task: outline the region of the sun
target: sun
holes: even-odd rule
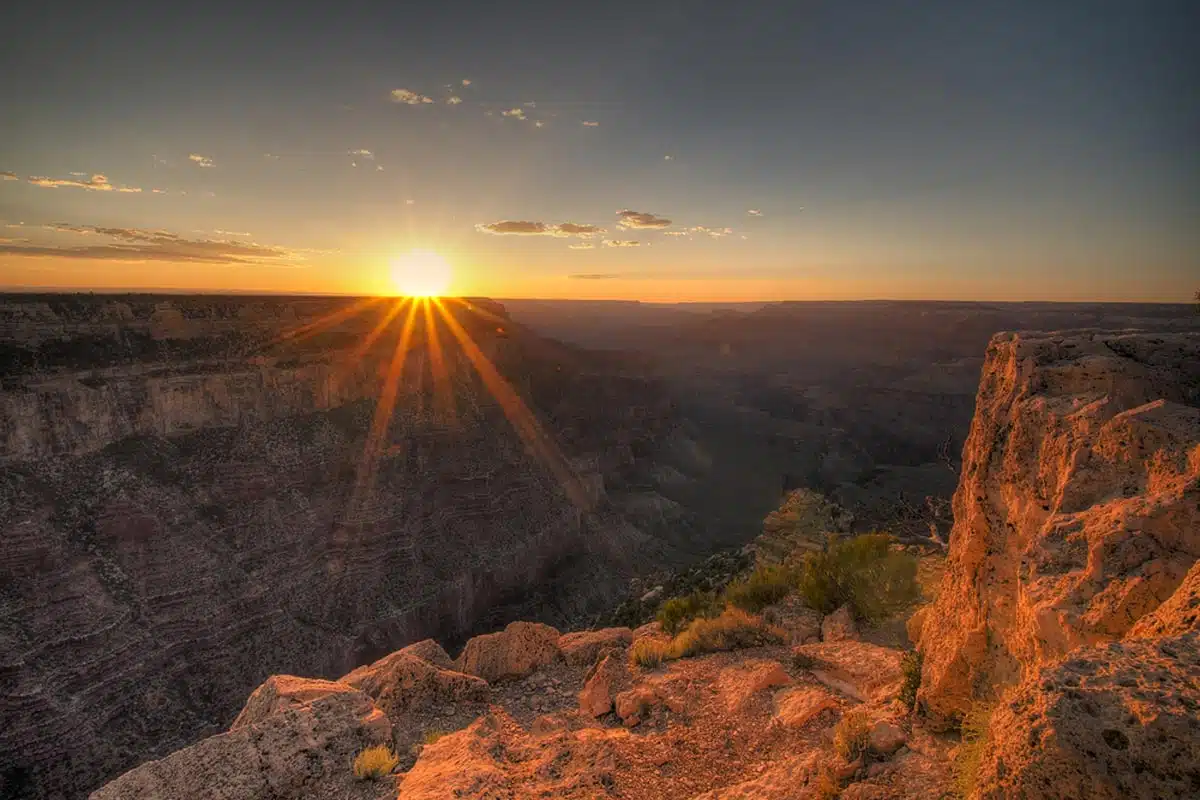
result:
[[[436,297],[444,295],[449,288],[452,277],[451,268],[446,259],[436,252],[428,250],[413,250],[396,258],[392,264],[391,276],[395,287],[400,294],[411,297]]]

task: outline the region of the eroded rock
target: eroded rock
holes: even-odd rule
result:
[[[538,623],[520,621],[509,624],[503,631],[474,637],[469,640],[455,663],[462,672],[478,676],[489,682],[520,678],[530,674],[542,666],[553,663],[562,657],[557,644],[560,637],[560,632],[550,626]]]
[[[626,627],[615,627],[598,630],[569,633],[562,635],[558,640],[557,645],[567,663],[579,666],[590,666],[596,663],[597,658],[603,650],[621,650],[629,646],[633,640],[633,631]]]
[[[378,706],[390,716],[399,717],[407,712],[422,711],[447,703],[485,703],[489,698],[490,688],[487,682],[478,677],[438,667],[402,649],[369,665],[356,669],[342,678],[341,682],[361,690],[373,698]]]
[[[823,641],[834,642],[859,639],[859,634],[850,605],[843,605],[832,613],[824,617],[821,623],[821,637]]]

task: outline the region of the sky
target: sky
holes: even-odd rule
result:
[[[5,12],[5,43],[0,55],[0,184],[0,287],[394,293],[411,251],[433,252],[450,267],[449,293],[511,297],[731,300],[900,298],[1186,301],[1200,285],[1200,53],[1194,45],[1200,10],[1194,0],[1020,0],[855,2],[662,0],[655,2],[230,3],[116,3],[24,3]]]

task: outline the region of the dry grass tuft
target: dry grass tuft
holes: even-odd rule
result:
[[[383,746],[375,746],[362,751],[356,756],[353,765],[353,772],[356,778],[363,780],[373,780],[390,774],[399,763],[399,759],[390,748]]]
[[[834,729],[834,747],[839,756],[848,762],[855,760],[865,751],[868,745],[870,725],[867,714],[860,710],[854,710],[844,715]]]
[[[630,649],[630,657],[633,663],[644,668],[655,668],[671,658],[672,642],[648,638],[643,638],[635,641]]]
[[[730,606],[719,616],[711,619],[701,618],[694,620],[672,643],[672,651],[675,658],[683,658],[702,654],[783,643],[785,637],[781,631],[765,622],[759,617],[738,608]]]

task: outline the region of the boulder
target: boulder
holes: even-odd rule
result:
[[[780,693],[776,696],[774,717],[780,724],[795,728],[802,728],[825,711],[839,707],[837,700],[825,690],[817,688],[795,688]]]
[[[387,715],[397,718],[406,713],[423,711],[446,704],[463,703],[486,703],[490,695],[490,688],[487,682],[478,677],[438,667],[402,649],[369,665],[357,669],[342,678],[341,682],[366,692]]]
[[[402,648],[399,652],[410,654],[443,669],[454,670],[454,662],[440,644],[432,639],[426,639]]]
[[[289,709],[299,709],[309,707],[314,701],[336,694],[361,694],[358,690],[345,683],[283,675],[275,675],[270,677],[251,694],[241,711],[230,727],[231,731],[255,724],[273,714]]]
[[[518,621],[509,624],[503,631],[474,637],[469,640],[455,663],[457,668],[462,672],[477,676],[489,682],[525,677],[543,666],[553,663],[561,658],[557,643],[560,637],[560,632],[550,626],[538,623]]]
[[[1032,673],[992,715],[977,782],[978,797],[995,800],[1012,797],[1085,797],[1097,799],[1195,797],[1200,778],[1200,635],[1193,631],[1176,636],[1136,639],[1077,650],[1066,658]]]
[[[851,640],[858,640],[859,634],[850,605],[843,605],[823,619],[821,623],[821,637],[823,641],[832,642]]]
[[[251,704],[234,730],[199,741],[160,760],[148,762],[91,793],[90,800],[162,800],[166,798],[186,798],[190,800],[258,800],[262,798],[339,797],[364,797],[350,768],[356,754],[367,747],[391,744],[391,722],[363,692],[337,689],[304,703],[277,706],[268,696],[283,697],[298,686],[277,679]],[[320,693],[317,686],[293,694]],[[387,793],[387,782],[380,782],[380,798]],[[272,708],[254,723],[248,719]]]
[[[562,635],[558,640],[557,645],[567,663],[578,666],[590,666],[595,664],[602,650],[621,650],[629,646],[633,640],[633,631],[625,626],[591,631],[574,632]]]
[[[616,654],[608,654],[594,667],[579,695],[579,706],[581,713],[594,717],[602,716],[613,709],[615,697],[629,681],[629,672],[624,658]]]
[[[878,755],[890,756],[906,743],[907,738],[903,730],[893,719],[881,719],[874,722],[869,731],[869,748]]]
[[[920,700],[933,724],[950,728],[974,705],[977,688],[1016,684],[1079,647],[1095,646],[1120,639],[1171,596],[1200,555],[1200,410],[1195,386],[1200,385],[1200,332],[1159,333],[1078,331],[1066,333],[1006,333],[995,336],[988,348],[954,502],[954,523],[942,589],[927,615],[921,637],[924,662]]]
[[[616,712],[626,727],[633,727],[639,724],[647,714],[655,708],[661,706],[663,701],[660,695],[653,687],[642,684],[620,693],[614,699]]]

